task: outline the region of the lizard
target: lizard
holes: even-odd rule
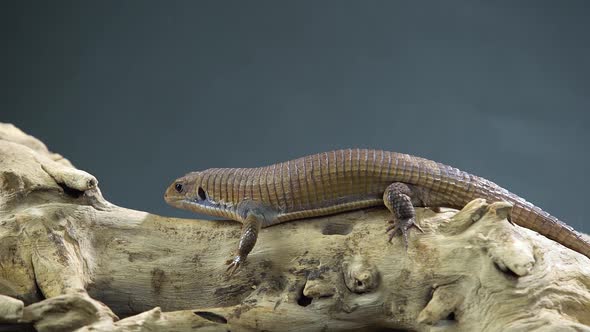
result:
[[[228,261],[227,272],[231,275],[242,265],[255,245],[260,229],[288,221],[331,214],[383,205],[389,209],[392,217],[386,230],[390,243],[395,235],[400,233],[406,250],[408,245],[408,232],[411,226],[423,231],[415,222],[415,207],[446,207],[459,209],[475,198],[482,198],[492,201],[507,201],[514,204],[509,221],[539,233],[590,258],[590,241],[571,227],[533,204],[490,181],[438,162],[403,153],[358,148],[336,150],[307,156],[263,167],[249,168],[215,168],[189,173],[175,180],[166,190],[164,200],[174,207],[193,211],[198,213],[235,220],[243,224],[236,255]]]

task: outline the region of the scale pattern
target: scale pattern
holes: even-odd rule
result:
[[[484,198],[490,201],[504,200],[515,204],[510,218],[512,222],[540,233],[572,249],[590,257],[590,244],[578,231],[525,200],[490,181],[446,165],[412,155],[378,150],[360,149],[345,149],[321,153],[267,166],[255,168],[216,168],[200,172],[200,183],[212,200],[223,203],[216,207],[209,207],[205,213],[238,220],[235,210],[236,205],[246,199],[262,202],[277,211],[277,217],[274,223],[347,211],[374,206],[383,205],[382,195],[385,188],[393,182],[402,182],[419,188],[425,197],[425,205],[461,208],[474,198]]]

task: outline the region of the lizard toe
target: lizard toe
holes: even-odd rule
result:
[[[415,218],[409,218],[405,219],[396,220],[394,224],[388,226],[385,233],[389,233],[388,237],[388,241],[391,242],[393,238],[397,233],[401,233],[402,239],[404,246],[407,251],[408,245],[408,235],[410,228],[414,227],[418,229],[420,232],[424,233],[423,229],[419,225],[415,223]]]
[[[239,255],[237,255],[233,260],[231,259],[226,261],[226,263],[228,266],[226,270],[226,274],[229,276],[232,276],[239,268],[242,265],[243,261],[242,257]]]

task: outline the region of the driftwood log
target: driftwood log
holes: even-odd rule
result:
[[[372,209],[282,224],[262,230],[259,240],[246,265],[232,277],[225,276],[225,263],[236,246],[241,226],[234,222],[168,218],[116,206],[103,199],[94,176],[75,168],[62,156],[49,152],[44,144],[11,125],[0,123],[0,303],[0,330],[11,330],[33,326],[39,331],[230,331],[322,331],[331,330],[508,331],[590,331],[590,259],[534,232],[509,223],[507,217],[511,210],[509,203],[474,200],[461,211],[418,209],[418,221],[425,233],[412,232],[407,252],[398,237],[388,244],[385,232],[387,213],[386,209]]]

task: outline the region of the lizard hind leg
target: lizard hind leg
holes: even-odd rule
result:
[[[407,250],[408,246],[408,231],[412,226],[423,232],[419,225],[415,224],[415,217],[416,215],[413,203],[417,200],[415,193],[406,183],[396,182],[388,186],[385,191],[383,196],[384,204],[391,212],[393,217],[390,221],[391,225],[387,227],[386,231],[389,235],[388,241],[391,242],[394,236],[399,232],[401,233],[405,249]]]

